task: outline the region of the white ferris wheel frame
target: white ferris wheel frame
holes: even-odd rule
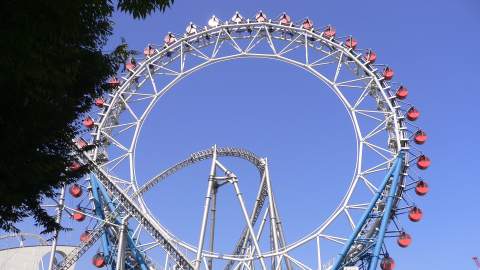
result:
[[[318,241],[322,238],[342,244],[345,238],[324,234],[324,230],[341,214],[345,214],[353,229],[355,225],[349,210],[363,208],[364,204],[350,204],[350,199],[358,182],[363,182],[374,192],[376,187],[366,179],[367,174],[387,170],[402,149],[408,149],[408,141],[403,122],[403,113],[396,104],[390,91],[390,84],[384,80],[376,67],[363,59],[361,54],[346,46],[340,39],[324,37],[323,33],[270,21],[262,22],[244,21],[240,23],[222,23],[214,27],[206,27],[195,33],[183,37],[170,44],[155,49],[155,53],[145,59],[133,70],[123,77],[124,83],[111,94],[111,98],[96,125],[93,135],[96,140],[101,142],[108,141],[119,149],[124,150],[125,154],[105,162],[100,159],[101,154],[107,153],[106,149],[98,148],[90,155],[91,160],[111,183],[126,194],[134,195],[131,202],[137,205],[146,217],[156,224],[158,229],[177,245],[198,253],[195,247],[180,240],[160,224],[149,210],[141,195],[162,178],[151,178],[144,187],[138,184],[135,169],[136,148],[142,126],[155,105],[176,83],[207,66],[220,62],[244,58],[274,59],[296,66],[310,73],[327,85],[340,100],[345,107],[354,128],[357,148],[355,170],[346,193],[333,213],[318,227],[308,235],[287,245],[280,251],[263,253],[260,257],[288,255],[288,252],[312,240]],[[356,80],[338,82],[337,78],[344,65],[348,68],[353,65],[357,73],[363,72],[358,81],[369,80],[356,102],[352,105],[342,92],[341,87],[354,87]],[[362,163],[364,146],[369,148],[385,158],[385,162],[363,170]],[[124,145],[115,139],[111,132],[114,128],[135,129],[130,145]],[[148,106],[141,115],[137,115],[129,106],[129,101],[138,97],[145,100],[150,99]],[[368,132],[362,132],[357,115],[362,115],[378,121],[378,126]],[[130,180],[122,179],[114,174],[115,166],[127,159],[130,170]],[[382,147],[369,142],[370,138],[383,131],[387,132],[389,139],[388,147]],[[378,111],[368,111],[357,108],[368,95],[374,98],[378,106]],[[329,78],[314,68],[324,64],[331,64],[337,66],[334,78]],[[157,89],[154,75],[171,76],[175,78],[161,89]],[[291,50],[304,50],[303,62],[285,56]],[[203,257],[235,260],[235,255],[222,255],[205,251]],[[187,69],[188,54],[193,54],[204,62]],[[119,116],[124,111],[134,118],[134,122],[117,124]],[[260,42],[266,42],[271,49],[271,53],[256,53],[255,50]],[[223,46],[232,46],[236,54],[217,57]],[[148,94],[137,92],[145,84],[151,84],[154,93]],[[170,63],[180,60],[180,70],[175,70],[168,67]],[[202,52],[202,48],[214,45],[211,56]],[[312,49],[326,55],[317,59],[310,54]],[[250,39],[248,46],[243,48],[239,43],[239,39]],[[278,40],[289,42],[286,46],[279,46],[274,43]],[[338,61],[333,63],[324,62],[329,57],[335,57]],[[302,264],[289,257],[297,266]],[[399,183],[403,185],[405,173]],[[253,258],[241,258],[241,260],[252,260]],[[311,269],[307,266],[303,265],[304,269]],[[315,47],[317,42],[321,47]]]

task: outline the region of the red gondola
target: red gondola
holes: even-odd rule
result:
[[[135,70],[136,64],[134,60],[132,60],[128,62],[125,66],[125,67],[128,71],[133,72],[134,68]]]
[[[84,119],[83,122],[82,122],[85,127],[90,129],[94,127],[94,120],[90,117],[88,117]]]
[[[106,260],[104,255],[102,255],[104,254],[100,252],[93,256],[92,263],[95,267],[100,268],[104,267],[106,264]]]
[[[75,172],[79,171],[81,168],[81,164],[75,161],[74,161],[70,164],[69,169],[70,171]]]
[[[401,232],[397,240],[398,245],[403,248],[405,248],[409,246],[411,244],[412,240],[411,236],[405,232]]]
[[[335,36],[336,32],[335,28],[329,25],[330,26],[327,26],[324,30],[323,35],[324,37],[329,39]]]
[[[412,207],[410,211],[409,212],[408,216],[411,222],[416,222],[420,221],[423,217],[423,213],[421,209],[417,207]]]
[[[302,28],[308,30],[312,30],[313,28],[313,22],[309,19],[308,18],[304,20],[302,24]]]
[[[79,221],[77,222],[81,222],[85,220],[86,216],[84,213],[82,213],[80,208],[78,207],[77,207],[72,216],[74,220]]]
[[[350,37],[346,40],[345,45],[348,49],[349,48],[355,49],[356,48],[358,44],[357,40],[356,40],[352,37]]]
[[[291,24],[291,20],[290,16],[285,13],[283,13],[280,17],[279,23],[283,25],[289,25]]]
[[[155,51],[151,45],[148,45],[144,50],[144,55],[147,57],[152,56],[155,52]]]
[[[168,46],[174,43],[175,41],[176,43],[176,37],[172,34],[174,33],[169,32],[164,38],[164,43]]]
[[[413,121],[417,120],[420,115],[420,114],[419,110],[414,107],[411,107],[407,112],[407,119],[411,121]]]
[[[406,87],[402,86],[401,86],[397,89],[396,93],[396,97],[401,100],[404,100],[408,95],[408,89]]]
[[[82,187],[79,185],[75,183],[76,184],[71,185],[71,187],[69,189],[69,193],[75,198],[77,198],[81,196],[83,192]]]
[[[394,72],[392,68],[388,67],[386,67],[383,72],[383,76],[385,80],[391,80],[393,78],[394,74]]]
[[[87,141],[86,141],[82,138],[80,137],[76,139],[75,144],[78,149],[82,149],[88,145]]]
[[[267,21],[267,17],[261,10],[256,14],[255,18],[257,22],[265,22]]]
[[[431,160],[425,155],[420,155],[417,161],[417,167],[420,169],[424,170],[428,168],[431,164]]]
[[[414,138],[414,140],[416,144],[424,144],[426,141],[428,137],[427,136],[426,132],[422,131],[424,130],[419,130],[415,133]]]
[[[80,241],[83,242],[88,242],[91,238],[91,232],[88,230],[84,231],[80,236]]]
[[[365,58],[366,61],[370,63],[374,63],[376,61],[377,57],[376,53],[374,51],[370,50],[369,50],[366,55]]]
[[[429,186],[428,185],[425,181],[421,180],[416,184],[415,191],[417,195],[422,196],[426,195],[427,194],[429,190]]]
[[[393,270],[395,267],[395,263],[393,259],[391,257],[387,256],[383,258],[380,264],[381,269],[384,270]]]
[[[113,77],[108,81],[108,85],[112,88],[118,87],[120,85],[120,81],[115,77]]]
[[[103,98],[96,98],[94,102],[94,103],[97,107],[102,108],[104,106],[105,102]]]

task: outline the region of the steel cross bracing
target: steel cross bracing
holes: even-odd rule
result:
[[[123,191],[119,189],[117,185],[113,183],[103,169],[98,166],[90,157],[89,155],[81,151],[76,150],[78,159],[91,170],[97,177],[99,181],[118,201],[129,215],[135,218],[152,237],[157,240],[167,253],[176,261],[179,268],[182,269],[193,269],[193,267],[189,261],[164,234],[157,224],[148,216],[145,215],[140,209]],[[61,269],[69,269],[67,268],[58,268]]]
[[[186,36],[161,49],[155,48],[155,54],[142,61],[134,71],[126,75],[124,84],[112,92],[111,99],[102,113],[93,134],[100,147],[94,150],[92,158],[117,189],[132,197],[132,203],[136,204],[143,213],[150,213],[140,195],[162,179],[188,163],[178,163],[178,167],[162,172],[161,176],[150,180],[143,187],[137,183],[134,164],[137,140],[142,126],[156,102],[178,82],[189,75],[211,64],[241,58],[268,58],[282,61],[304,69],[325,83],[338,97],[347,110],[355,130],[357,142],[357,155],[355,172],[350,186],[336,211],[314,232],[285,248],[291,250],[313,239],[318,241],[320,236],[343,244],[346,240],[336,236],[329,236],[322,233],[340,214],[346,214],[354,229],[355,225],[348,211],[361,208],[363,204],[349,202],[357,183],[365,184],[374,195],[379,188],[369,177],[370,174],[385,172],[400,151],[408,148],[408,139],[402,113],[391,93],[389,83],[384,80],[375,66],[368,63],[362,58],[362,54],[346,47],[342,39],[327,39],[319,32],[315,32],[290,25],[281,25],[274,21],[258,23],[245,21],[238,24],[223,24],[203,29],[195,34]],[[367,150],[381,157],[384,161],[375,166],[365,167],[362,162]],[[115,168],[122,162],[128,162],[130,169],[130,176],[126,178],[115,174]],[[389,138],[387,146],[380,146],[372,139],[385,132]],[[367,118],[376,123],[373,129],[363,129],[359,117]],[[128,141],[120,141],[115,134],[133,130],[133,137]],[[335,66],[335,73],[330,76],[323,74],[319,68],[328,65]],[[144,100],[149,105],[141,111],[136,111],[131,104]],[[354,100],[350,99],[343,93],[356,89],[360,93]],[[357,77],[352,79],[342,79],[342,73],[345,69]],[[114,156],[108,150],[107,146],[115,147],[124,154]],[[130,115],[131,122],[118,123],[121,115]],[[368,108],[362,107],[367,99],[374,100],[375,106]],[[158,229],[171,239],[174,237],[157,223]],[[242,242],[249,230],[244,230],[238,243]],[[404,182],[404,174],[399,178],[399,186]],[[150,215],[148,219],[153,223],[156,219]],[[160,78],[169,78],[162,85]],[[237,244],[234,254],[238,254],[239,244]],[[175,242],[188,248],[183,242]],[[261,44],[267,44],[268,51]],[[294,52],[299,52],[295,57]],[[211,51],[206,50],[213,47]]]
[[[102,235],[105,230],[105,227],[113,224],[105,221],[113,221],[120,213],[123,208],[117,207],[102,219],[106,220],[100,223],[91,233],[91,236],[88,241],[82,242],[80,246],[66,256],[64,260],[55,268],[59,270],[67,269],[85,253]],[[182,169],[204,160],[210,159],[213,157],[214,149],[208,149],[192,153],[190,157],[170,167],[154,177],[141,187],[137,193],[132,196],[132,200],[139,196],[140,196],[162,180],[172,175]],[[218,147],[216,150],[216,157],[237,157],[248,161],[258,169],[260,173],[262,173],[265,165],[265,161],[248,150],[236,148],[228,148]],[[259,205],[263,205],[264,195],[258,199]],[[260,210],[256,210],[254,215],[258,215]],[[266,191],[261,193],[266,195]]]
[[[384,180],[380,188],[372,199],[363,216],[360,220],[351,236],[333,267],[333,270],[340,270],[347,266],[354,266],[366,256],[373,259],[371,260],[369,270],[375,270],[377,267],[378,258],[380,254],[384,236],[391,217],[392,211],[394,210],[393,201],[398,200],[397,194],[398,192],[398,181],[404,171],[404,153],[400,153],[393,163]],[[381,219],[377,218],[381,215]]]

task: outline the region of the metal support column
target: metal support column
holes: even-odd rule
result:
[[[124,218],[120,227],[118,235],[118,248],[117,253],[116,270],[125,270],[125,257],[126,241],[128,228],[127,227],[127,223],[128,217]]]
[[[50,257],[49,260],[49,264],[48,268],[49,270],[53,270],[55,259],[56,247],[57,247],[59,232],[58,230],[55,230],[52,244]],[[61,191],[60,197],[57,208],[57,214],[56,221],[59,225],[60,224],[64,207],[65,195],[65,190],[66,186],[64,185],[63,184]]]
[[[355,241],[358,235],[369,218],[373,209],[380,198],[387,185],[394,174],[396,173],[397,177],[393,177],[397,182],[398,178],[398,175],[403,164],[403,154],[401,151],[398,155],[393,164],[390,168],[377,192],[364,213],[347,242],[339,256],[339,257],[332,268],[334,270],[340,270],[343,265],[344,260]],[[393,187],[393,181],[391,186]],[[396,185],[394,189],[396,190]]]

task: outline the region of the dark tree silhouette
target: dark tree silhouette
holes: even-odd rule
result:
[[[0,141],[1,145],[0,172],[0,228],[7,231],[16,231],[15,224],[28,216],[33,216],[37,225],[42,226],[47,233],[59,228],[52,217],[47,214],[40,206],[43,198],[51,198],[62,184],[74,181],[80,177],[65,170],[72,159],[68,145],[80,129],[78,119],[89,110],[93,99],[108,90],[103,83],[115,73],[129,53],[126,44],[122,44],[111,54],[102,53],[102,49],[112,32],[113,23],[111,19],[113,12],[117,10],[131,14],[135,19],[141,19],[156,11],[163,11],[172,4],[173,0],[74,0],[43,0],[21,1],[5,0],[0,2],[0,52],[0,83],[1,87],[0,110]]]

